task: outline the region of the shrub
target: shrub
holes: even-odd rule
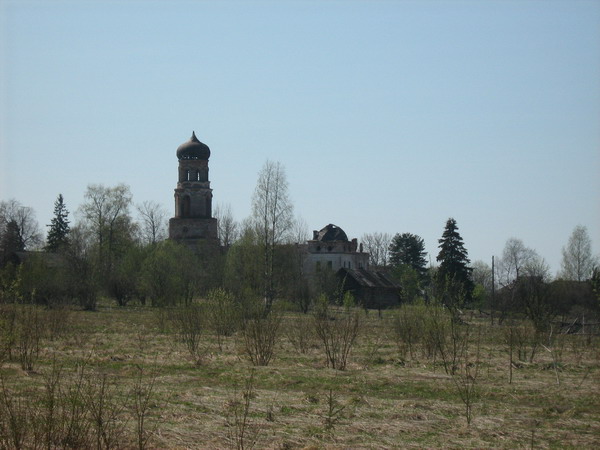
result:
[[[307,353],[314,342],[314,337],[310,321],[310,316],[304,316],[295,316],[293,320],[286,321],[284,331],[287,338],[292,345],[298,352],[303,354]]]
[[[354,307],[354,300],[350,292],[344,294],[344,304],[343,309],[334,312],[330,306],[326,297],[322,295],[316,300],[313,315],[316,334],[321,342],[326,356],[327,365],[333,369],[344,370],[347,364],[348,356],[358,336],[361,326],[360,314],[358,309]]]
[[[171,312],[171,320],[176,333],[177,339],[184,344],[190,355],[197,365],[201,364],[207,352],[207,348],[203,346],[201,342],[203,327],[203,319],[204,311],[201,305],[195,304],[189,304],[191,305],[175,308]]]
[[[243,334],[245,351],[254,366],[267,366],[274,355],[275,344],[278,337],[282,316],[281,311],[277,308],[270,308],[267,312],[260,302],[254,302],[254,307],[249,310],[244,320]]]
[[[404,303],[399,309],[393,317],[391,322],[392,329],[401,358],[406,360],[407,354],[411,359],[415,359],[417,347],[422,344],[424,339],[425,325],[427,310],[424,304],[408,304]]]
[[[235,301],[234,296],[223,289],[219,288],[213,290],[208,293],[208,298],[206,311],[210,326],[217,337],[218,344],[221,351],[222,347],[222,341],[224,337],[231,336],[239,329],[241,318],[241,310],[240,305]]]
[[[28,371],[32,371],[40,353],[42,340],[46,331],[45,328],[45,322],[39,307],[32,305],[15,305],[17,308],[16,312],[15,333],[15,345],[18,355],[20,364],[22,369]]]

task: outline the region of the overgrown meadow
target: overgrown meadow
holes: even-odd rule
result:
[[[537,330],[524,320],[491,324],[490,318],[470,310],[452,315],[445,309],[434,305],[416,304],[377,313],[346,304],[333,307],[321,298],[306,315],[276,302],[269,313],[261,303],[236,300],[221,290],[185,306],[170,309],[145,306],[114,307],[101,301],[95,312],[64,307],[50,308],[20,304],[1,305],[0,448],[404,448],[409,447],[596,448],[600,447],[600,337],[584,329],[572,335],[557,329]]]

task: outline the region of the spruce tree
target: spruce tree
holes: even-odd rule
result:
[[[458,228],[455,219],[449,218],[446,223],[445,229],[441,239],[438,240],[440,251],[436,259],[440,263],[436,277],[438,282],[438,286],[443,286],[445,292],[455,298],[452,303],[456,304],[456,297],[462,294],[465,300],[470,300],[474,286],[471,276],[472,269],[469,266],[470,261],[468,257],[468,253],[463,244],[462,238],[458,232]]]
[[[68,216],[69,212],[66,208],[62,194],[59,195],[54,205],[54,216],[48,226],[49,228],[47,236],[47,241],[46,250],[50,252],[56,252],[68,244],[68,235],[70,231]]]

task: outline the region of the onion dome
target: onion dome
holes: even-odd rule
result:
[[[332,224],[328,224],[328,225],[319,231],[317,237],[316,235],[316,240],[321,241],[348,241],[347,235],[341,228],[337,226]]]
[[[187,141],[179,146],[177,150],[177,158],[181,160],[181,159],[204,160],[208,160],[210,156],[210,150],[208,146],[198,140],[194,132],[193,131],[191,138]]]

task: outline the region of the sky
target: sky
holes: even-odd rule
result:
[[[342,227],[351,239],[371,232],[412,233],[422,237],[433,263],[447,218],[455,218],[471,261],[500,256],[506,240],[515,236],[546,259],[554,273],[560,269],[561,250],[576,225],[586,225],[596,254],[600,254],[600,1],[432,1],[104,1],[100,0],[56,1],[0,0],[0,200],[14,199],[34,209],[41,227],[51,222],[54,200],[62,193],[74,223],[88,184],[129,184],[135,204],[153,199],[173,215],[177,169],[176,148],[194,133],[211,148],[210,175],[215,204],[230,205],[237,221],[249,216],[258,172],[267,160],[279,161],[285,168],[295,212],[305,220],[311,232],[332,223]]]

